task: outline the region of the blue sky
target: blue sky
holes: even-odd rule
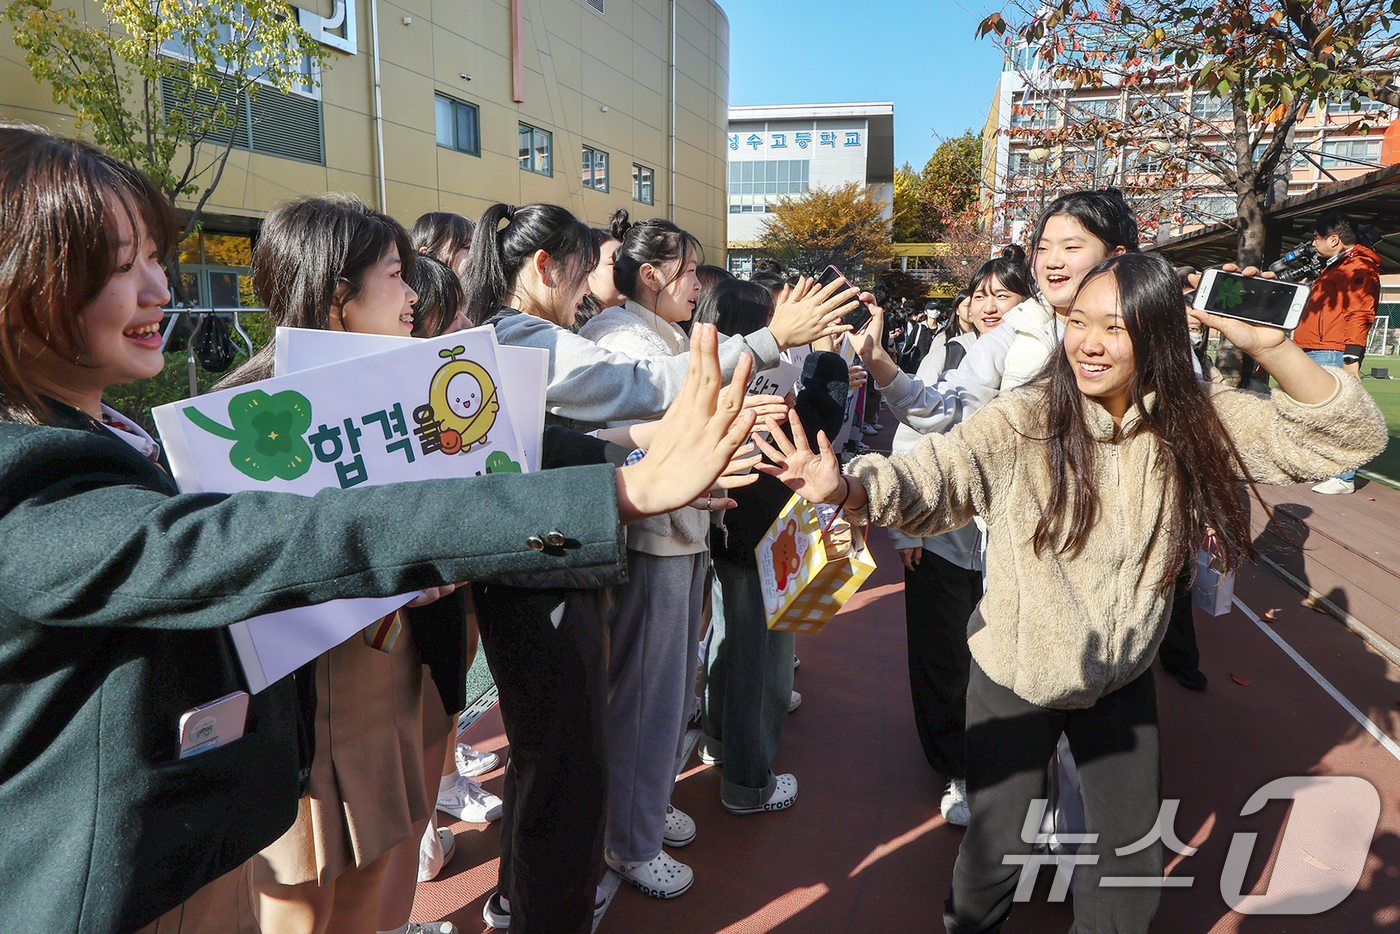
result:
[[[937,139],[982,129],[1002,66],[1001,52],[992,41],[974,39],[976,25],[988,12],[1001,8],[976,0],[774,0],[719,0],[730,22],[730,105],[747,105],[892,100],[895,106],[895,165],[911,162],[919,170],[937,145]]]

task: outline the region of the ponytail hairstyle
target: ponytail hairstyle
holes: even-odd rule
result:
[[[969,284],[969,295],[987,284],[988,280],[993,277],[1005,288],[1025,298],[1033,294],[1032,287],[1033,279],[1030,275],[1026,262],[1026,251],[1018,245],[1013,244],[1004,247],[999,256],[983,263],[972,277]]]
[[[419,255],[416,259],[411,286],[418,295],[418,299],[412,307],[414,324],[412,337],[429,338],[448,333],[466,301],[460,280],[447,263],[428,255]],[[475,322],[469,322],[468,326],[474,326]]]
[[[471,220],[459,214],[448,212],[430,212],[422,215],[415,221],[410,233],[413,247],[417,252],[425,254],[450,265],[453,257],[459,250],[469,249],[472,242],[475,225]]]
[[[1038,247],[1047,222],[1052,216],[1063,215],[1074,218],[1093,236],[1102,242],[1110,253],[1121,245],[1129,253],[1139,253],[1139,232],[1134,212],[1117,188],[1108,188],[1094,191],[1084,190],[1067,193],[1055,199],[1044,211],[1038,221],[1029,246],[1033,253]]]
[[[697,304],[693,320],[697,323],[714,323],[721,333],[729,336],[746,335],[767,327],[774,311],[775,305],[772,292],[761,284],[731,277],[703,290]]]
[[[555,272],[572,289],[581,285],[598,262],[599,244],[592,230],[567,210],[556,205],[535,203],[519,207],[499,203],[487,209],[478,221],[468,259],[468,267],[464,279],[467,318],[476,322],[485,322],[501,310],[514,287],[520,271],[539,250],[548,254]]]
[[[1127,253],[1106,258],[1085,276],[1080,288],[1100,277],[1111,276],[1117,288],[1120,313],[1133,349],[1136,368],[1129,386],[1131,403],[1140,415],[1142,428],[1155,434],[1159,449],[1156,468],[1165,473],[1168,524],[1162,531],[1170,535],[1165,570],[1155,585],[1159,593],[1169,593],[1180,571],[1197,551],[1207,527],[1215,531],[1227,569],[1256,554],[1247,511],[1236,490],[1241,475],[1253,486],[1253,480],[1192,365],[1184,298],[1176,275],[1169,263],[1156,254]],[[1045,443],[1052,488],[1032,540],[1037,555],[1052,547],[1055,554],[1076,553],[1085,543],[1089,529],[1100,517],[1097,493],[1091,481],[1095,471],[1095,444],[1084,415],[1085,397],[1078,388],[1073,367],[1061,346],[1036,382],[1046,390]],[[1150,409],[1145,398],[1149,392],[1155,393]]]
[[[679,277],[685,265],[686,256],[693,253],[698,263],[702,261],[703,250],[697,238],[670,221],[660,218],[653,218],[630,224],[617,222],[618,215],[614,215],[613,231],[615,235],[620,232],[621,243],[614,257],[614,280],[619,291],[634,301],[639,298],[639,276],[642,265],[650,264],[659,269],[673,262],[676,266],[666,284]]]
[[[30,361],[40,354],[57,354],[68,360],[76,359],[87,349],[80,314],[100,294],[123,259],[123,246],[118,239],[118,217],[124,215],[134,231],[146,230],[163,256],[169,254],[178,238],[176,220],[169,201],[149,179],[133,166],[112,158],[86,142],[58,136],[41,127],[13,121],[0,121],[0,420],[44,425],[53,415],[34,380]]]
[[[279,205],[266,217],[253,253],[253,277],[255,291],[266,307],[272,325],[323,330],[329,329],[333,307],[358,297],[367,271],[392,250],[397,249],[405,280],[414,282],[416,255],[408,233],[395,220],[350,194],[330,194],[303,198]],[[271,339],[254,356],[216,385],[220,390],[273,376],[275,344]],[[336,302],[337,287],[344,285],[347,290],[340,303]]]

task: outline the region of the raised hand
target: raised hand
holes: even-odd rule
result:
[[[814,280],[802,277],[795,288],[786,287],[777,297],[775,311],[768,328],[782,349],[805,345],[824,337],[831,337],[851,329],[840,323],[840,318],[857,300],[857,292],[842,280],[838,279],[817,290]]]
[[[812,452],[800,419],[795,410],[789,415],[794,439],[790,441],[775,423],[770,423],[771,443],[760,436],[753,437],[755,442],[773,463],[758,465],[757,469],[775,477],[810,502],[840,504],[847,498],[848,484],[860,485],[854,478],[843,479],[839,462],[824,432],[817,433],[818,452]]]
[[[1286,332],[1278,328],[1260,325],[1253,325],[1246,321],[1219,316],[1190,306],[1187,311],[1189,316],[1205,325],[1218,331],[1241,351],[1257,359],[1260,354],[1274,349],[1288,341]]]
[[[754,426],[755,415],[743,407],[744,392],[749,380],[753,359],[742,355],[728,386],[724,385],[718,360],[716,327],[700,323],[692,328],[689,366],[682,390],[658,425],[648,453],[640,462],[616,470],[619,519],[625,523],[668,512],[691,503],[716,485]],[[725,479],[725,486],[740,486],[756,481],[757,475]]]

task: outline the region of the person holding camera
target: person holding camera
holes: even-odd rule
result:
[[[1369,330],[1377,314],[1380,290],[1380,256],[1369,247],[1359,242],[1357,224],[1340,210],[1323,214],[1314,225],[1313,247],[1326,263],[1313,283],[1303,316],[1293,335],[1294,342],[1319,364],[1337,366],[1359,379]],[[1353,493],[1355,471],[1349,471],[1312,486],[1314,492],[1333,495]]]

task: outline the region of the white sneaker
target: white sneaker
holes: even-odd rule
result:
[[[488,792],[476,781],[459,776],[452,786],[445,790],[440,790],[436,804],[437,809],[466,822],[479,823],[494,821],[501,816],[503,809],[503,802],[501,798]]]
[[[1319,483],[1311,488],[1313,492],[1330,495],[1345,494],[1353,493],[1355,488],[1353,481],[1342,479],[1338,477],[1333,477]]]
[[[449,828],[435,828],[430,821],[420,842],[419,864],[417,882],[432,881],[450,861],[455,851],[455,837]]]
[[[626,881],[650,897],[664,899],[675,897],[687,891],[693,883],[693,872],[690,867],[675,860],[663,852],[649,861],[642,862],[622,860],[614,855],[610,849],[605,849],[605,863]]]
[[[663,841],[665,845],[673,847],[684,847],[694,840],[697,830],[694,820],[690,816],[668,804]]]
[[[800,693],[795,690],[792,690],[790,698],[788,712],[790,713],[796,710],[802,703],[802,697]]]
[[[456,743],[454,756],[457,773],[466,778],[471,778],[492,771],[499,762],[499,756],[493,752],[477,752],[469,745],[465,743]]]
[[[970,809],[967,801],[965,780],[954,780],[949,782],[940,802],[940,811],[948,823],[958,826],[967,826],[970,819]]]

